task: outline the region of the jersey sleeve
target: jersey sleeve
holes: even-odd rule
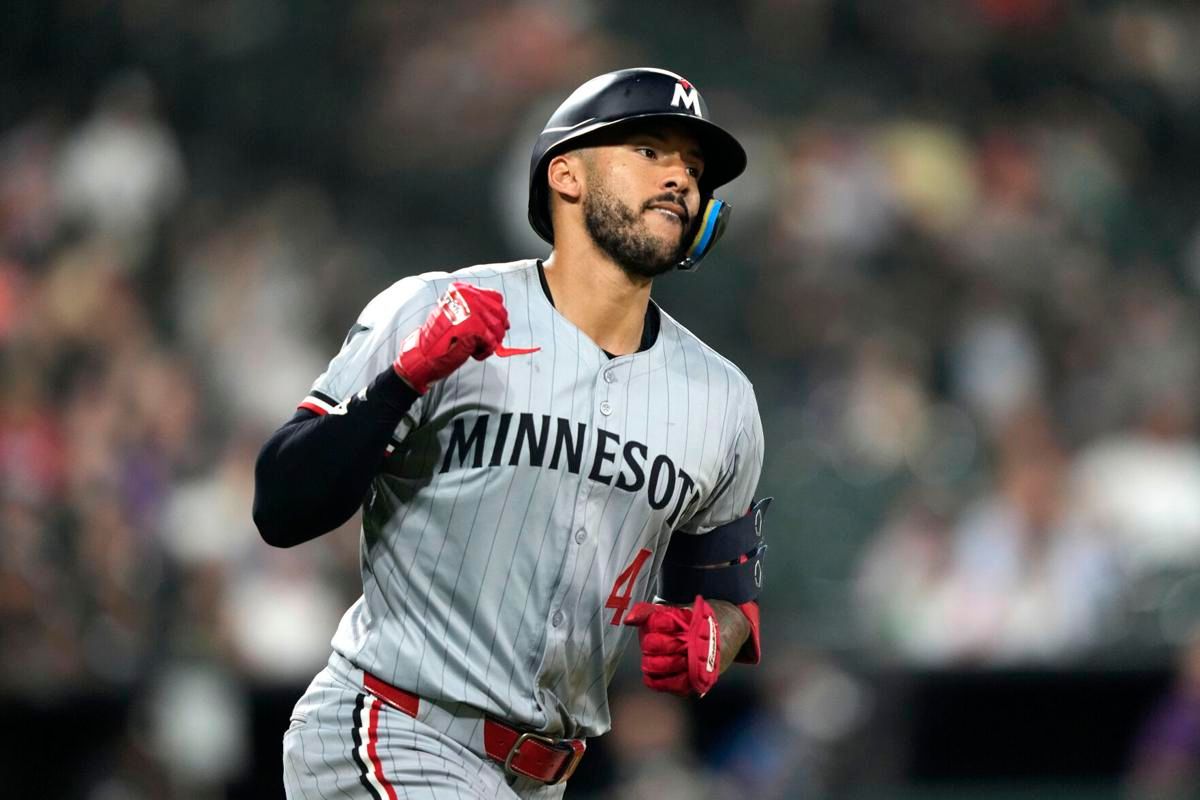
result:
[[[731,522],[745,514],[753,501],[761,473],[764,449],[762,425],[753,388],[748,384],[739,409],[737,429],[729,445],[724,468],[716,486],[694,515],[678,528],[680,532],[691,534],[704,534],[721,525]]]
[[[349,332],[339,352],[330,362],[326,370],[316,380],[299,406],[323,415],[334,411],[337,406],[368,386],[383,370],[388,369],[399,352],[401,343],[406,335],[420,326],[437,303],[438,297],[430,283],[417,275],[399,281],[375,297],[363,310]],[[397,431],[397,436],[403,436],[412,423],[416,405]]]

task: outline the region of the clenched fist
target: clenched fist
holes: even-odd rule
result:
[[[424,395],[431,382],[446,377],[457,369],[471,356],[481,361],[491,355],[509,328],[508,316],[501,292],[455,281],[441,298],[422,326],[407,336],[393,365],[395,372],[419,393]]]
[[[634,606],[624,620],[623,624],[638,626],[642,656],[643,683],[649,688],[683,696],[694,693],[702,697],[713,687],[720,673],[720,634],[716,616],[712,607],[698,594],[691,608],[641,602]]]

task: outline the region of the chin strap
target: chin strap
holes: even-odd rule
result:
[[[716,198],[709,198],[703,214],[700,216],[695,236],[684,257],[677,265],[678,270],[691,271],[696,269],[699,263],[722,235],[726,227],[731,209],[727,203]]]

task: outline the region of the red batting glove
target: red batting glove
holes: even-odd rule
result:
[[[455,281],[441,298],[422,326],[407,336],[393,365],[395,372],[420,394],[425,394],[431,382],[446,377],[457,369],[471,356],[481,361],[491,355],[509,327],[508,316],[501,292]]]
[[[720,639],[718,623],[713,608],[698,594],[691,608],[671,606],[642,602],[635,604],[622,623],[637,626],[642,654],[643,683],[649,688],[686,697],[693,692],[702,697],[711,689],[719,676],[720,662]]]

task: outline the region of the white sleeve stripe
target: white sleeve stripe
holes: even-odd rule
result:
[[[300,405],[304,405],[313,406],[325,413],[329,413],[334,409],[335,405],[322,398],[314,394],[309,394],[304,399]]]

